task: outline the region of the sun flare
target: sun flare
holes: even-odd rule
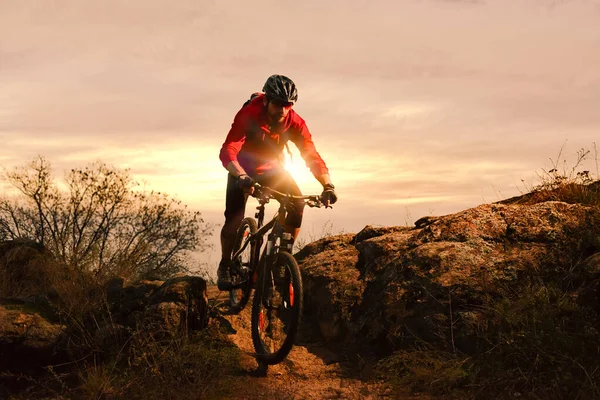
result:
[[[290,150],[291,154],[284,150],[284,166],[285,170],[289,172],[297,183],[299,184],[301,188],[306,185],[311,183],[315,180],[312,174],[297,150],[291,147]]]
[[[294,157],[287,152],[284,152],[284,166],[285,170],[289,172],[292,176],[296,177],[300,172],[300,167],[296,162],[295,157]]]

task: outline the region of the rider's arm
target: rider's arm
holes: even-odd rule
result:
[[[317,151],[310,132],[303,119],[296,114],[293,116],[293,124],[291,128],[291,134],[290,138],[298,148],[302,157],[317,180],[324,186],[331,183],[328,169],[324,161]]]
[[[241,166],[237,160],[234,160],[227,164],[226,168],[229,172],[229,173],[235,177],[239,177],[241,175],[248,175],[245,171]]]
[[[246,173],[239,163],[237,157],[246,139],[246,127],[248,122],[248,118],[243,107],[236,115],[226,139],[221,148],[219,156],[224,167],[234,176],[238,176]]]
[[[328,174],[324,174],[316,176],[315,177],[321,184],[324,188],[327,185],[332,185],[332,182],[329,174],[327,173]]]

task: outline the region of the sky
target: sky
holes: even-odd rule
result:
[[[406,225],[425,215],[443,215],[524,193],[556,159],[561,149],[569,167],[579,148],[592,149],[600,137],[600,0],[305,0],[301,1],[131,0],[0,0],[0,166],[9,170],[41,155],[50,161],[59,179],[65,170],[100,161],[125,169],[149,188],[167,192],[202,213],[205,220],[215,224],[214,249],[202,256],[217,265],[219,250],[216,239],[223,220],[226,173],[217,156],[236,112],[252,92],[259,91],[270,74],[285,74],[295,81],[300,96],[295,109],[306,121],[321,156],[327,163],[340,200],[332,209],[306,209],[301,240],[307,241],[327,233],[360,231],[365,225]],[[321,189],[291,144],[294,155],[290,167],[304,193],[317,194]],[[597,173],[597,162],[591,158],[585,167]],[[250,200],[246,214],[251,214],[255,204]]]

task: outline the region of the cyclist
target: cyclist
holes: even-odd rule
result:
[[[283,149],[287,144],[288,140],[294,143],[314,176],[323,186],[322,200],[325,205],[333,204],[338,200],[326,165],[317,151],[305,122],[292,108],[298,98],[296,86],[290,78],[282,75],[272,75],[267,79],[261,93],[255,93],[242,107],[237,113],[220,152],[220,160],[228,172],[226,195],[225,220],[220,236],[222,254],[217,273],[218,277],[218,286],[220,290],[229,290],[231,286],[229,266],[237,229],[243,220],[248,196],[253,193],[255,182],[292,195],[301,195],[301,191],[292,177],[283,167]],[[296,239],[299,233],[302,220],[304,201],[294,202],[287,215],[285,229]]]

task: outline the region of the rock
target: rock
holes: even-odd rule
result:
[[[422,228],[435,222],[441,218],[438,216],[424,216],[415,221],[415,227],[418,228]]]
[[[123,282],[122,278],[116,278],[109,281],[107,285],[107,295],[111,311],[115,320],[124,325],[134,326],[135,322],[132,320],[131,316],[144,310],[149,303],[150,299],[159,289],[163,285],[163,281],[145,281],[135,282],[123,287]]]
[[[103,287],[89,284],[85,275],[77,275],[81,282],[72,279],[72,274],[64,274],[50,253],[38,243],[26,240],[0,241],[0,369],[18,372],[32,370],[55,362],[66,354],[81,356],[93,352],[109,354],[114,351],[121,351],[136,330],[146,332],[156,337],[203,329],[208,323],[208,302],[205,279],[189,276],[182,276],[163,281],[144,281],[129,283],[123,278],[117,277],[110,280]],[[72,315],[71,308],[78,299],[86,301],[80,315]],[[55,314],[66,316],[65,322],[77,321],[69,327],[62,325]],[[66,338],[70,331],[74,338]],[[61,288],[59,296],[56,288]]]
[[[122,277],[114,277],[107,282],[105,286],[107,297],[109,301],[117,298],[120,294],[123,288],[126,280]]]
[[[411,229],[407,227],[376,227],[368,225],[356,235],[353,240],[354,243],[359,243],[363,241],[371,238],[380,236],[394,232],[406,230]]]
[[[597,253],[592,255],[582,261],[582,267],[590,274],[596,276],[600,276],[600,252]]]
[[[588,285],[584,285],[577,299],[579,304],[586,305],[592,305],[592,307],[600,316],[600,251],[583,260],[581,264],[582,269],[588,273],[590,277],[590,281]]]
[[[110,285],[109,298],[114,321],[132,329],[142,328],[146,330],[153,329],[173,333],[183,331],[199,330],[205,327],[208,320],[208,300],[205,280],[199,277],[187,276],[182,276],[164,281],[141,281],[118,289],[122,283],[119,279],[111,280]]]
[[[204,328],[208,321],[208,300],[206,292],[206,282],[200,277],[182,276],[165,281],[143,281],[124,286],[124,280],[116,278],[110,281],[106,287],[109,301],[110,315],[103,308],[91,309],[73,328],[77,335],[86,337],[85,345],[93,347],[93,351],[107,354],[116,351],[122,351],[124,345],[136,330],[149,333],[155,338]],[[81,343],[71,340],[64,340],[69,331],[67,327],[59,323],[53,312],[58,305],[49,304],[44,296],[30,296],[21,298],[0,298],[0,369],[18,372],[27,371],[54,363],[65,355],[65,352],[76,353],[91,350],[78,348]]]
[[[323,337],[332,342],[344,336],[346,327],[345,321],[350,317],[350,312],[361,301],[365,283],[358,279],[360,274],[359,270],[353,267],[358,262],[358,252],[353,244],[355,235],[345,234],[319,240],[304,247],[295,257],[301,265],[305,297],[304,304],[305,310],[316,314],[318,324]]]
[[[159,322],[161,327],[166,328],[171,331],[182,330],[199,330],[204,328],[208,321],[208,300],[206,282],[202,277],[183,276],[167,280],[154,294],[149,301],[150,306],[146,309],[144,318],[148,321],[153,320]]]
[[[306,299],[306,313],[315,315],[324,337],[330,341],[362,344],[378,353],[385,354],[419,340],[431,343],[448,343],[451,323],[454,344],[464,352],[473,351],[473,332],[485,324],[480,306],[487,297],[513,296],[533,281],[551,282],[573,274],[590,281],[584,292],[588,299],[598,299],[598,285],[594,286],[592,280],[598,280],[598,255],[591,257],[584,263],[577,263],[582,254],[593,254],[600,251],[600,208],[560,202],[544,202],[531,205],[486,204],[454,214],[433,218],[412,229],[404,227],[373,228],[369,226],[355,236],[343,235],[326,238],[306,246],[297,256],[303,275]]]
[[[0,242],[0,297],[15,297],[33,295],[46,294],[52,291],[52,281],[53,275],[56,271],[56,265],[50,252],[37,242],[25,239],[16,239]]]
[[[49,364],[57,360],[62,355],[57,352],[58,345],[64,337],[66,327],[47,317],[44,311],[37,308],[35,304],[25,302],[18,299],[3,299],[0,303],[0,370],[8,370],[14,372],[30,371]]]

